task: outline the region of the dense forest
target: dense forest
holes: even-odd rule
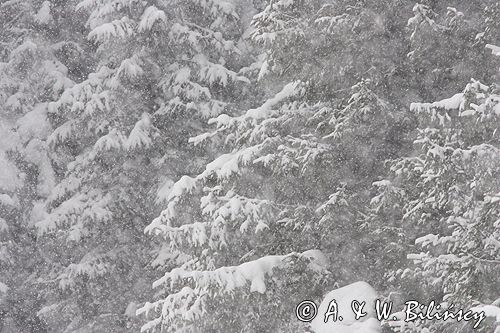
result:
[[[287,0],[0,0],[0,333],[272,333],[381,333],[500,333],[500,1],[491,0]],[[320,304],[327,293],[362,280],[399,311],[408,299],[465,309],[483,309],[487,317],[476,329],[471,322],[420,320],[399,325],[383,322],[374,326],[344,326],[324,331],[296,318],[296,305],[306,299]]]

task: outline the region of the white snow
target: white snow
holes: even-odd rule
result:
[[[500,47],[495,45],[488,44],[487,43],[486,48],[490,49],[495,56],[500,56]]]
[[[20,144],[19,140],[19,136],[11,130],[8,123],[2,123],[3,118],[0,121],[0,169],[0,189],[8,191],[12,191],[23,183],[19,175],[20,172],[17,168],[9,159],[6,153],[6,151],[17,148]]]
[[[115,20],[109,23],[105,23],[93,29],[88,35],[88,39],[97,41],[98,42],[104,42],[108,40],[113,37],[116,38],[124,38],[130,36],[134,34],[133,25],[129,18],[125,17],[119,20]]]
[[[167,199],[169,201],[184,194],[185,193],[191,191],[196,185],[196,179],[192,177],[185,175],[186,176],[182,176],[180,180],[175,183],[172,187],[168,196]]]
[[[201,68],[198,74],[201,79],[207,82],[211,85],[218,83],[225,86],[230,82],[240,81],[250,83],[250,82],[247,78],[243,76],[239,76],[236,72],[229,70],[221,64],[212,63],[203,57],[197,56],[194,60],[198,62]]]
[[[269,65],[267,61],[264,61],[259,71],[258,77],[258,81],[261,81],[268,73],[269,75],[270,70],[269,69]]]
[[[38,202],[34,202],[33,207],[31,211],[31,216],[30,223],[34,224],[43,220],[49,217],[48,214],[46,210],[44,201],[36,201]]]
[[[1,205],[10,206],[16,206],[16,201],[10,196],[6,194],[1,194],[0,192],[0,203]]]
[[[418,238],[415,240],[415,244],[420,245],[423,247],[425,247],[431,244],[435,246],[435,245],[439,244],[439,235],[429,234]]]
[[[134,55],[133,57],[123,60],[118,70],[118,76],[122,73],[124,73],[128,78],[133,79],[143,74],[144,72],[140,65],[140,61],[138,57]]]
[[[94,149],[96,152],[101,151],[106,151],[114,149],[120,149],[126,146],[126,138],[121,131],[115,129],[111,129],[109,133],[105,135],[98,139],[94,145]]]
[[[7,285],[1,282],[0,283],[0,293],[6,293],[8,290],[9,289]]]
[[[150,137],[151,121],[150,117],[148,113],[143,113],[141,118],[135,125],[133,129],[130,133],[125,143],[125,145],[129,150],[139,148],[147,148],[151,145],[152,141]]]
[[[142,32],[150,30],[157,21],[161,21],[165,22],[167,19],[165,12],[163,10],[159,10],[158,8],[154,6],[149,6],[144,12],[141,18],[138,28],[139,31]]]
[[[194,144],[192,145],[196,146],[202,143],[208,139],[214,136],[217,133],[213,133],[207,132],[191,138],[189,138],[188,142]]]
[[[137,303],[133,302],[130,302],[126,308],[124,315],[130,318],[135,318],[136,316],[136,312],[138,307]]]
[[[49,1],[44,1],[41,6],[38,12],[35,16],[35,21],[41,24],[45,24],[49,23],[52,19],[52,16],[50,12],[50,7],[51,5]]]
[[[228,126],[239,119],[242,120],[258,120],[268,118],[277,112],[274,108],[275,106],[289,98],[302,94],[303,90],[301,86],[303,82],[295,81],[284,86],[280,92],[279,92],[273,97],[269,99],[263,104],[257,108],[248,110],[245,114],[237,118],[234,118],[224,114],[219,115],[218,117],[210,120],[208,124],[216,123],[218,127]]]
[[[248,110],[243,117],[255,119],[260,119],[269,117],[273,113],[272,108],[279,103],[291,97],[295,96],[299,94],[303,91],[300,87],[302,83],[299,81],[295,81],[284,86],[283,89],[272,98],[268,99],[265,103],[258,108],[254,109]]]
[[[0,189],[8,191],[11,191],[22,185],[22,180],[19,176],[19,171],[16,167],[7,157],[5,153],[0,150]]]
[[[7,223],[4,219],[0,217],[0,234],[8,230],[9,228],[8,224]]]
[[[447,110],[452,110],[460,108],[464,100],[464,93],[458,93],[451,97],[443,100],[431,103],[411,103],[410,108],[411,111],[415,111],[420,112],[428,110],[432,108],[441,108]]]
[[[228,154],[224,154],[220,156],[213,161],[206,165],[206,169],[202,175],[202,177],[208,176],[214,172],[221,178],[228,178],[233,174],[239,172],[239,157],[241,154],[239,151],[238,153]]]
[[[488,317],[495,318],[496,322],[500,323],[500,307],[495,305],[481,305],[472,308],[469,310],[476,312],[484,312],[487,318]]]
[[[175,184],[173,180],[169,178],[168,178],[163,181],[163,183],[160,187],[157,192],[156,201],[156,203],[166,202],[172,189],[174,184]]]
[[[324,298],[318,309],[318,314],[315,319],[311,322],[311,328],[314,333],[377,333],[381,332],[380,322],[376,319],[374,305],[378,295],[374,288],[365,282],[359,281],[329,292]],[[338,314],[344,319],[334,322],[331,316],[326,324],[324,321],[324,314],[328,312],[328,308],[332,300],[336,300],[338,308]],[[354,313],[351,309],[351,304],[355,300],[361,303],[366,302],[364,310],[367,314],[366,316],[357,320],[355,318]]]
[[[305,257],[310,259],[314,269],[316,267],[324,269],[329,267],[330,266],[330,262],[323,252],[319,251],[321,250],[311,249],[313,250],[308,250],[302,253],[301,255]]]
[[[310,250],[303,253],[292,253],[285,255],[276,255],[266,256],[253,261],[247,262],[237,266],[222,267],[212,271],[188,271],[183,268],[175,268],[153,284],[153,287],[157,287],[170,281],[171,286],[181,279],[190,278],[196,283],[198,289],[202,290],[216,286],[222,289],[222,292],[228,292],[244,286],[250,282],[250,292],[266,293],[265,279],[272,274],[273,269],[287,263],[286,259],[296,256],[305,256],[311,259],[312,267],[325,264],[325,256],[318,250]]]
[[[32,111],[29,112],[22,117],[17,121],[17,130],[22,140],[26,141],[33,138],[41,139],[45,139],[50,132],[51,127],[47,118],[47,103],[42,103],[35,106]]]

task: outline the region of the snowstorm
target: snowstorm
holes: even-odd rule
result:
[[[500,333],[500,1],[493,0],[0,0],[0,333]]]

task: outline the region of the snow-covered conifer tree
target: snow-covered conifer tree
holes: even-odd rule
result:
[[[240,71],[247,59],[245,46],[240,40],[243,33],[239,11],[244,3],[213,1],[190,2],[180,1],[167,2],[122,0],[113,2],[83,0],[75,7],[78,13],[87,17],[88,39],[95,46],[96,69],[86,79],[65,90],[58,100],[47,106],[55,127],[48,139],[54,158],[52,162],[64,173],[46,202],[44,215],[36,224],[40,237],[45,240],[45,252],[56,265],[43,272],[49,298],[42,313],[58,332],[85,332],[117,329],[132,331],[137,329],[134,307],[149,294],[153,244],[143,232],[145,226],[158,212],[156,208],[172,185],[171,178],[195,168],[204,151],[187,146],[188,137],[206,125],[206,120],[232,108],[230,102],[237,101],[249,80]],[[161,252],[153,264],[162,266],[165,260]]]
[[[295,306],[306,298],[327,305],[326,291],[348,305],[350,289],[362,297],[387,296],[399,311],[402,299],[435,300],[467,309],[474,307],[495,316],[499,311],[498,186],[499,68],[500,6],[497,0],[444,1],[360,0],[0,0],[0,333],[44,333],[147,332],[276,332],[381,331],[381,324],[371,314],[362,322],[325,323],[319,316],[310,326],[295,319]],[[407,325],[402,331],[464,333],[467,326],[432,321]],[[479,330],[491,332],[496,324],[489,318]]]
[[[408,21],[409,43],[408,62],[408,74],[413,73],[410,78],[412,86],[419,92],[419,96],[425,100],[442,98],[459,90],[473,77],[479,80],[491,81],[495,74],[487,69],[496,61],[492,55],[484,52],[484,46],[489,43],[496,43],[499,31],[495,18],[495,13],[498,9],[498,1],[463,1],[423,1],[415,4],[413,8],[413,16]]]
[[[406,268],[399,263],[399,269],[392,270],[392,280],[399,279],[404,288],[408,281],[419,281],[420,297],[443,302],[443,306],[454,304],[456,308],[468,309],[474,306],[497,304],[500,293],[498,277],[500,273],[500,227],[498,218],[500,214],[500,158],[498,129],[500,125],[500,98],[497,85],[487,86],[473,79],[462,92],[444,100],[431,103],[413,103],[410,110],[416,113],[419,121],[418,132],[414,142],[415,152],[412,156],[394,160],[389,164],[393,179],[375,183],[380,192],[373,201],[379,212],[388,211],[383,207],[399,207],[401,222],[399,229],[406,237],[408,258],[412,263]],[[433,321],[424,323],[434,331],[455,330],[459,324],[446,322]],[[492,327],[486,324],[479,328],[485,332]],[[498,53],[498,47],[488,45],[493,51]]]
[[[76,29],[80,22],[65,9],[66,2],[54,3],[47,1],[8,1],[0,3],[0,74],[0,196],[1,262],[0,267],[2,324],[7,331],[40,332],[45,326],[37,315],[43,301],[43,294],[37,280],[39,271],[51,264],[45,260],[32,225],[39,217],[41,204],[50,194],[56,182],[56,173],[51,162],[51,157],[46,140],[51,130],[50,118],[47,113],[47,103],[58,98],[65,89],[70,88],[81,73],[85,64],[80,56],[79,37],[66,28],[63,32],[60,26],[67,26],[70,20]],[[74,49],[73,58],[66,52]]]
[[[407,23],[391,21],[390,13],[402,10],[401,6],[391,7],[391,1],[384,2],[382,8],[372,2],[365,8],[354,1],[331,2],[273,1],[253,18],[252,41],[265,51],[258,77],[261,87],[270,89],[265,100],[239,115],[222,114],[209,120],[216,129],[190,139],[193,145],[214,145],[224,153],[206,165],[205,170],[196,176],[183,176],[171,189],[166,207],[146,230],[165,239],[169,250],[181,264],[155,283],[160,299],[140,309],[154,318],[142,329],[160,328],[166,331],[235,331],[252,332],[271,329],[278,332],[296,331],[305,326],[295,319],[293,309],[304,297],[318,299],[327,287],[370,276],[363,252],[369,251],[369,244],[363,236],[363,210],[369,197],[367,189],[381,168],[380,156],[397,153],[400,143],[388,134],[391,127],[401,126],[403,116],[390,101],[395,99],[384,85],[397,65],[384,56],[398,49],[381,49],[370,59],[379,66],[371,65],[366,52],[374,46],[389,42],[388,26]],[[351,53],[354,40],[362,53]]]

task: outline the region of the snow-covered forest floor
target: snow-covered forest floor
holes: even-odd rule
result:
[[[0,0],[0,333],[130,333],[134,332],[211,333],[418,333],[500,333],[500,1],[489,0],[297,0]],[[402,320],[406,302],[412,301],[485,314],[479,326],[468,320]],[[313,323],[297,319],[298,304],[306,300],[319,306]],[[374,298],[392,303],[391,320],[379,320],[373,313]],[[326,324],[323,318],[331,303],[333,297],[346,321]],[[363,318],[352,318],[351,307],[365,301],[370,312]]]

